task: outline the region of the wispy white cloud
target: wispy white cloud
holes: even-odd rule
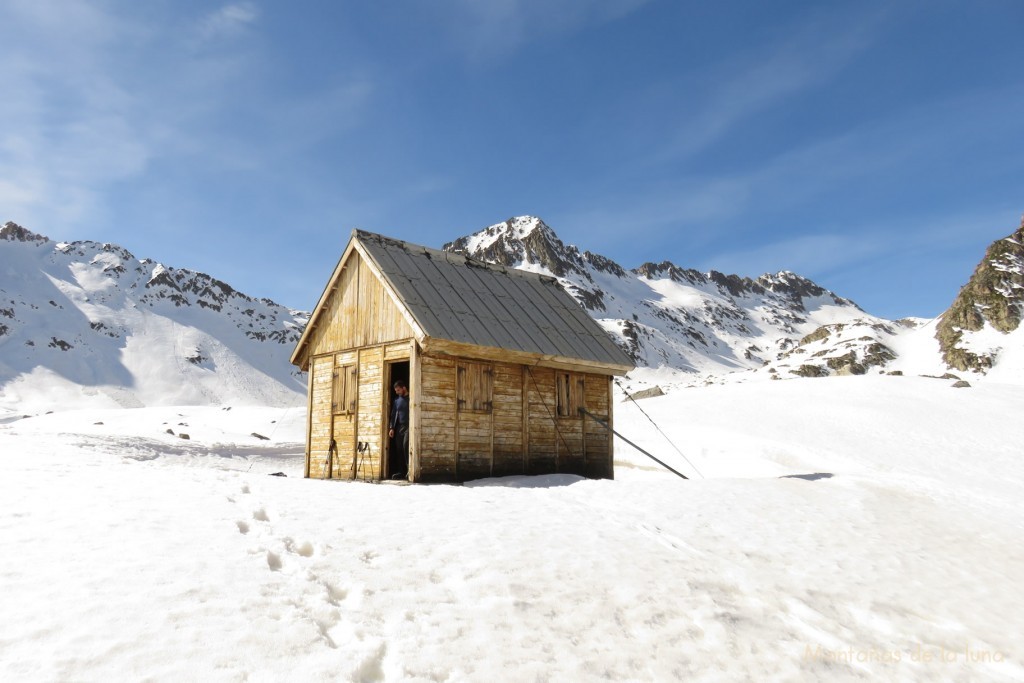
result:
[[[629,192],[611,191],[585,206],[551,213],[548,219],[566,230],[586,235],[585,244],[598,251],[619,251],[624,241],[632,243],[637,239],[656,244],[667,240],[676,243],[682,241],[695,247],[707,242],[715,237],[713,226],[736,215],[747,203],[750,187],[748,180],[742,177],[726,178],[681,177]]]
[[[204,41],[210,41],[215,39],[237,35],[245,30],[260,18],[260,10],[253,2],[238,2],[223,6],[202,18],[197,24],[197,36]]]
[[[651,0],[488,0],[484,2],[477,0],[447,0],[443,2],[429,2],[432,11],[440,11],[445,17],[443,23],[448,33],[448,40],[474,61],[485,62],[510,54],[529,42],[554,35],[569,34],[590,26],[598,25],[621,18],[646,4]]]
[[[46,217],[58,221],[76,217],[96,208],[93,187],[135,174],[149,158],[144,127],[132,114],[138,104],[130,91],[115,82],[101,56],[108,46],[133,35],[135,29],[127,22],[108,16],[89,3],[66,0],[49,3],[13,2],[0,9],[0,40],[5,46],[6,56],[0,63],[0,91],[5,93],[4,124],[0,138],[0,177],[6,178],[0,190],[0,204],[8,217],[28,222]]]
[[[214,51],[180,39],[183,29],[212,41],[258,25],[259,9],[250,3],[229,4],[203,18],[155,15],[149,11],[134,14],[104,3],[58,0],[45,3],[14,0],[0,4],[0,41],[6,53],[0,64],[0,92],[4,93],[3,122],[0,135],[0,221],[9,219],[55,233],[84,220],[101,225],[113,209],[132,201],[126,184],[145,177],[158,163],[165,172],[175,164],[197,162],[197,168],[210,173],[219,169],[265,171],[281,165],[282,156],[295,154],[357,124],[374,90],[370,78],[343,74],[285,99],[272,96],[264,86],[268,56],[250,41],[224,41]],[[166,180],[146,186],[146,193],[175,192]],[[123,195],[111,202],[109,193],[119,188]]]
[[[122,32],[126,23],[107,13],[96,3],[79,0],[50,0],[46,2],[35,0],[6,0],[0,7],[0,15],[4,20],[5,33],[11,40],[19,37],[35,40],[45,40],[51,36],[75,39],[75,44],[67,47],[84,46],[88,47],[106,43]]]
[[[874,232],[869,233],[843,230],[844,232],[808,234],[793,238],[770,242],[754,248],[723,252],[701,259],[700,268],[754,276],[764,273],[788,270],[807,276],[812,276],[863,260],[892,249],[891,240],[884,235]]]
[[[674,83],[671,88],[700,93],[681,108],[674,132],[645,163],[656,164],[687,158],[710,147],[723,138],[738,124],[804,91],[826,83],[871,46],[885,22],[887,12],[850,16],[846,13],[830,13],[819,11],[766,43],[752,46],[725,62],[709,66],[698,78],[690,75],[686,83]]]
[[[357,74],[342,80],[328,84],[315,91],[281,103],[267,113],[269,128],[278,132],[277,139],[283,144],[293,149],[303,149],[322,141],[326,136],[349,130],[362,120],[375,92],[375,84],[368,76]]]
[[[891,258],[896,254],[908,262],[917,258],[929,259],[937,252],[968,249],[980,259],[979,247],[1015,230],[1016,207],[986,208],[980,210],[946,214],[924,211],[908,217],[893,220],[865,222],[856,220],[838,225],[832,230],[817,231],[791,238],[776,240],[768,239],[759,245],[748,249],[729,249],[701,258],[698,267],[751,276],[767,272],[789,270],[811,277],[821,277],[882,258]]]
[[[919,234],[926,236],[916,247],[938,246],[938,240],[964,239],[980,226],[1001,226],[1002,222],[985,222],[1014,213],[1010,207],[961,208],[957,216],[947,221],[920,197],[931,182],[946,189],[961,176],[964,184],[984,173],[1008,174],[1024,172],[1024,160],[1018,156],[994,153],[1019,137],[1019,121],[1024,119],[1024,87],[980,89],[940,101],[925,102],[884,119],[868,122],[829,138],[814,140],[732,174],[683,174],[670,181],[605,194],[587,206],[550,217],[561,226],[588,234],[587,243],[611,253],[637,243],[682,243],[703,254],[718,252],[701,260],[708,266],[748,274],[753,271],[806,268],[813,262],[817,273],[863,259],[894,241],[886,235]],[[865,224],[860,215],[884,216],[888,210],[890,226]],[[888,194],[887,209],[858,207]],[[764,227],[774,225],[789,238],[780,242]],[[900,189],[918,194],[901,206]],[[934,197],[934,203],[945,207],[950,197]],[[830,216],[831,226],[817,222],[823,214]],[[912,230],[916,220],[923,226],[920,233]],[[941,179],[931,180],[934,172],[945,173]],[[750,246],[734,250],[737,241]]]
[[[667,165],[687,167],[689,160],[727,138],[737,126],[790,98],[828,82],[872,45],[890,17],[887,11],[854,15],[822,9],[771,35],[768,39],[698,72],[686,71],[685,80],[658,84],[630,99],[630,109],[646,117],[646,112],[669,109],[677,112],[676,120],[651,154],[635,156],[627,165],[631,176],[646,177],[654,171],[664,180],[626,192],[611,191],[586,208],[563,211],[562,218],[570,225],[609,226],[605,234],[614,235],[621,226],[631,226],[651,239],[670,239],[684,232],[687,242],[699,247],[720,238],[715,227],[751,209],[752,203],[798,202],[845,177],[850,177],[886,163],[893,155],[904,153],[899,147],[874,146],[870,155],[859,148],[867,134],[856,132],[810,143],[730,175],[711,175],[682,171],[673,175],[662,172]],[[680,103],[680,92],[695,93]]]

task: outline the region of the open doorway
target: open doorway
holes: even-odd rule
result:
[[[407,479],[409,465],[408,450],[403,450],[400,441],[400,436],[396,431],[396,437],[387,439],[387,465],[384,469],[384,477],[388,479]],[[410,365],[408,360],[391,362],[387,364],[387,394],[388,398],[385,408],[385,427],[390,426],[394,402],[397,395],[394,388],[395,383],[401,381],[408,387],[409,383]],[[384,434],[387,435],[387,428]]]

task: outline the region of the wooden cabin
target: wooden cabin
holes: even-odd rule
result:
[[[596,478],[613,477],[613,445],[608,430],[585,415],[581,408],[612,425],[612,378],[634,368],[630,358],[554,279],[356,230],[344,251],[290,360],[308,373],[308,412],[305,477],[374,480],[403,476],[414,482],[453,481],[518,474],[571,473]],[[388,421],[397,379],[407,383],[410,401],[410,443],[407,463],[388,456]]]

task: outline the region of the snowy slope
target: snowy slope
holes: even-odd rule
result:
[[[0,681],[137,680],[563,681],[638,680],[1024,681],[1024,598],[1018,583],[1024,572],[1024,461],[1020,459],[1022,385],[990,383],[957,390],[949,380],[871,375],[753,382],[684,389],[640,403],[687,458],[680,456],[631,403],[617,407],[616,427],[693,478],[683,482],[618,442],[616,481],[586,481],[568,476],[482,480],[470,486],[401,486],[302,479],[303,410],[209,407],[76,411],[0,420],[0,536],[6,555],[0,566]],[[165,432],[190,432],[189,442]]]
[[[254,300],[211,276],[136,258],[120,246],[90,242],[56,243],[9,222],[0,231],[0,405],[26,412],[37,406],[124,406],[237,403],[263,405],[288,405],[301,402],[306,386],[287,361],[305,322],[305,315],[265,300]]]

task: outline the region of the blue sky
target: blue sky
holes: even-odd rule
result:
[[[722,2],[575,0],[243,1],[239,2],[3,0],[0,11],[0,216],[55,239],[109,241],[170,265],[206,271],[247,293],[298,308],[313,307],[353,227],[436,247],[514,215],[539,215],[567,242],[610,257],[629,269],[650,260],[755,277],[765,271],[793,270],[885,317],[936,316],[946,308],[992,241],[1017,229],[1024,206],[1024,5],[1017,0],[950,1]]]

